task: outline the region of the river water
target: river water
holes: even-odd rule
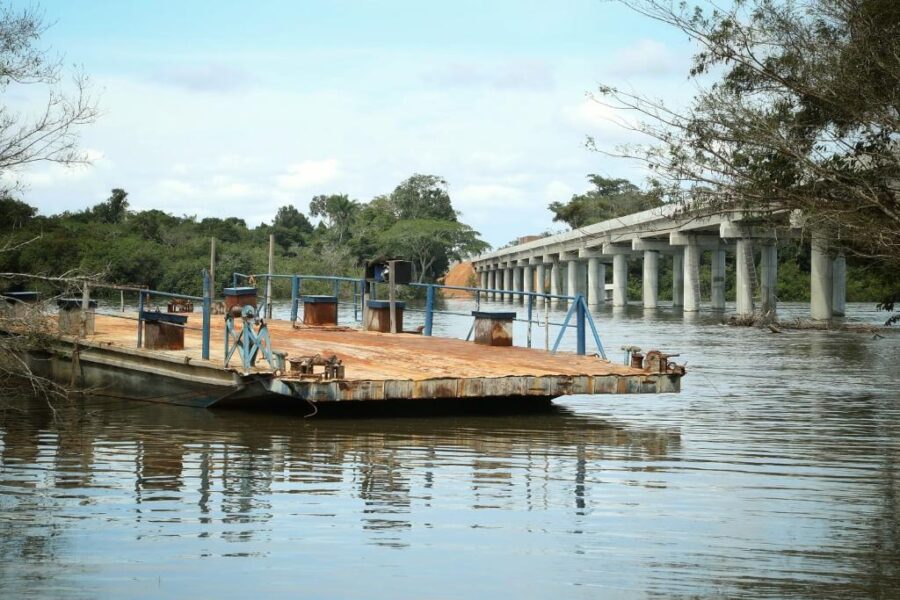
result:
[[[704,313],[687,318],[669,308],[648,312],[632,307],[599,311],[596,319],[611,359],[619,360],[624,343],[679,352],[688,369],[680,395],[561,397],[550,414],[321,420],[292,415],[205,410],[94,399],[59,407],[55,418],[40,402],[14,403],[0,413],[0,598],[402,598],[899,597],[900,586],[900,335],[764,330],[724,326],[720,315]],[[461,316],[440,319],[435,333],[465,336],[470,320]],[[865,305],[850,305],[850,319],[874,323],[885,318]],[[805,306],[782,306],[782,315],[803,314]]]

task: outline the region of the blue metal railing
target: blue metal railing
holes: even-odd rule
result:
[[[203,297],[145,289],[138,289],[138,314],[137,337],[137,347],[141,348],[143,344],[143,319],[145,300],[153,296],[198,301],[202,303],[202,342],[201,355],[204,360],[209,360],[210,352],[211,304],[211,294],[209,274],[204,268],[203,273]]]
[[[271,279],[289,279],[291,283],[291,321],[296,321],[298,316],[300,300],[302,293],[302,285],[304,281],[317,281],[332,282],[332,293],[338,300],[340,304],[346,304],[339,301],[342,283],[352,283],[354,320],[360,320],[360,315],[363,309],[362,304],[365,283],[364,279],[342,276],[304,275],[272,274],[265,273],[259,274],[246,274],[234,272],[232,276],[232,282],[234,287],[238,286],[241,280],[261,280],[267,283]],[[264,297],[260,313],[267,314],[266,310],[271,304],[271,298]]]
[[[533,292],[424,283],[411,283],[409,287],[424,289],[426,294],[425,302],[423,336],[433,336],[434,314],[461,314],[435,309],[437,290],[453,290],[469,292],[475,295],[476,311],[480,308],[482,295],[493,295],[497,297],[521,297],[527,302],[527,320],[514,319],[528,323],[527,346],[532,348],[532,327],[535,322],[534,313],[536,300],[542,300],[546,308],[554,300],[568,303],[568,311],[562,323],[551,323],[546,313],[544,322],[548,337],[545,349],[554,353],[558,351],[568,327],[574,327],[576,336],[576,353],[584,356],[587,352],[587,331],[590,330],[597,352],[606,360],[606,354],[595,323],[582,293],[574,296]],[[339,297],[341,282],[353,283],[354,320],[359,320],[359,313],[365,310],[362,305],[365,294],[366,279],[350,277],[286,274],[244,274],[235,272],[232,277],[233,286],[237,287],[241,279],[252,279],[267,282],[272,279],[291,279],[291,321],[297,321],[303,281],[332,281],[334,296]],[[551,349],[549,341],[549,325],[560,327]],[[271,299],[266,297],[264,304],[269,307]],[[373,299],[376,288],[372,283]],[[415,308],[406,310],[415,313]],[[467,339],[472,335],[471,329]]]
[[[534,301],[539,298],[543,299],[546,307],[553,300],[568,302],[569,308],[552,348],[552,352],[557,352],[573,315],[575,319],[576,339],[576,353],[580,355],[586,354],[586,328],[590,328],[598,353],[606,360],[606,355],[598,331],[583,294],[577,294],[573,296],[521,291],[480,288],[461,286],[451,286],[440,284],[426,284],[412,283],[410,287],[426,288],[426,319],[423,335],[432,335],[433,314],[439,311],[434,310],[435,290],[440,289],[456,290],[470,292],[476,294],[476,305],[480,306],[480,294],[493,294],[501,297],[505,295],[513,297],[519,296],[527,300],[528,347],[531,347],[531,327],[534,320]]]

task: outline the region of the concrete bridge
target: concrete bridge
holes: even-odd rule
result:
[[[473,261],[482,288],[495,290],[538,291],[570,295],[584,293],[592,307],[606,303],[607,266],[612,265],[612,306],[627,305],[628,261],[643,260],[642,280],[644,308],[656,308],[658,301],[658,273],[661,260],[671,260],[673,269],[673,305],[691,313],[701,309],[700,265],[707,250],[711,260],[711,309],[725,310],[726,261],[735,260],[736,314],[772,313],[776,310],[777,256],[779,241],[799,237],[800,231],[786,214],[781,220],[762,220],[750,214],[737,211],[723,214],[700,214],[681,205],[666,205],[477,256]],[[846,263],[844,257],[830,253],[827,240],[813,235],[811,241],[811,318],[826,319],[844,315],[846,299]],[[498,291],[495,299],[512,302],[514,297]],[[564,270],[566,286],[562,287]]]

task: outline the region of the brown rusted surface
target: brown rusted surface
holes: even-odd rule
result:
[[[388,333],[391,331],[390,320],[390,308],[374,308],[368,307],[366,313],[366,329],[370,332],[375,332]],[[403,330],[403,315],[404,309],[396,305],[396,328],[399,333]]]
[[[185,312],[190,313],[194,312],[194,306],[192,301],[183,299],[172,299],[167,305],[167,312],[172,313],[183,313]]]
[[[158,322],[144,321],[144,338],[143,342],[146,348],[157,350],[184,350],[184,327],[163,322]]]
[[[449,377],[486,377],[528,375],[627,375],[647,372],[588,356],[580,356],[564,352],[550,354],[541,350],[518,347],[485,347],[462,340],[406,334],[396,334],[340,329],[294,329],[288,321],[271,320],[268,326],[274,349],[286,352],[289,358],[293,356],[336,355],[346,367],[348,379],[405,379],[420,380]],[[133,348],[135,343],[134,321],[97,314],[93,340]],[[196,322],[185,328],[185,350],[180,353],[195,359],[200,359],[201,333]],[[211,362],[221,364],[220,342],[224,339],[224,318],[212,319]]]
[[[319,302],[313,303],[304,303],[303,308],[303,324],[310,326],[333,326],[337,325],[338,312],[337,311],[338,306],[336,301],[332,303]]]
[[[678,392],[681,373],[653,373],[589,356],[579,356],[569,353],[550,354],[541,350],[510,346],[504,347],[478,345],[463,340],[330,328],[294,328],[290,322],[273,320],[267,323],[274,349],[291,357],[336,356],[344,368],[343,378],[333,380],[304,378],[289,372],[278,377],[290,388],[291,395],[317,401],[522,397],[554,397],[570,394],[642,393]],[[214,317],[212,321],[211,358],[208,362],[201,359],[201,332],[196,321],[183,329],[185,348],[181,350],[135,350],[134,321],[97,314],[94,334],[82,341],[132,354],[141,353],[185,364],[206,364],[223,372],[240,371],[237,366],[225,369],[220,348],[224,336],[224,317]],[[253,372],[272,373],[271,367],[261,360]]]
[[[224,299],[225,307],[225,311],[229,312],[236,308],[239,309],[246,305],[256,306],[257,302],[257,294],[255,291],[251,293],[240,295],[226,295]]]
[[[476,317],[474,325],[474,343],[491,346],[513,346],[512,325],[512,320],[506,320]]]

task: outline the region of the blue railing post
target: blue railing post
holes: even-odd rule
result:
[[[586,308],[583,296],[580,294],[576,294],[575,300],[576,308],[576,351],[578,355],[586,355],[586,323],[585,312]]]
[[[143,312],[144,308],[144,292],[139,290],[138,295],[138,315],[137,338],[137,348],[142,348],[142,333],[143,335],[141,316]]]
[[[364,302],[365,286],[365,281],[366,280],[362,279],[357,282],[358,297],[359,297],[358,303],[354,300],[354,320],[360,320],[359,315],[360,311],[364,311],[363,302]]]
[[[210,337],[211,315],[211,296],[209,272],[205,268],[203,271],[203,311],[202,336],[202,349],[201,353],[203,360],[209,360],[210,352]]]
[[[238,287],[238,274],[235,272],[233,272],[232,281],[232,287]]]
[[[340,281],[338,280],[334,280],[333,283],[333,295],[335,298],[339,298],[340,290]]]
[[[532,330],[533,310],[534,296],[530,294],[527,297],[527,316],[528,320],[527,331],[527,347],[530,348],[532,347]]]
[[[424,336],[432,336],[433,320],[434,307],[435,285],[427,285],[426,302],[426,310],[424,330]]]
[[[299,290],[299,276],[293,275],[291,281],[291,321],[296,323],[298,316]]]

